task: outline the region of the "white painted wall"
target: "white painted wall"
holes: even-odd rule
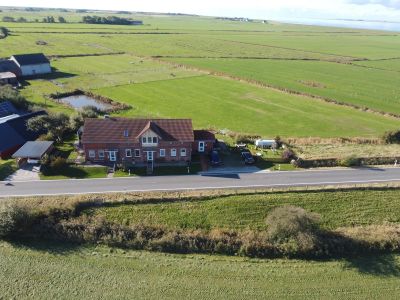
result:
[[[50,64],[39,64],[37,65],[29,65],[20,67],[22,72],[22,76],[29,76],[41,74],[46,74],[51,73],[51,69]]]

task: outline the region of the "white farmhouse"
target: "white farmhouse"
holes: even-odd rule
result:
[[[44,54],[40,53],[34,54],[13,55],[10,59],[16,63],[21,70],[21,76],[31,76],[43,74],[47,74],[52,72],[49,60],[48,60]]]

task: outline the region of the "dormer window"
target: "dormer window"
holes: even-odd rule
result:
[[[124,136],[125,137],[129,137],[129,131],[128,130],[124,130],[124,134],[123,132]]]

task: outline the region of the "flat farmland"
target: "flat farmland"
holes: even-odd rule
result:
[[[394,71],[398,73],[400,72],[400,58],[396,59],[394,59],[370,61],[366,61],[354,62],[353,64],[367,67],[373,70],[378,69]],[[393,73],[394,77],[400,75],[398,74]]]
[[[368,113],[349,108],[311,99],[306,97],[292,95],[272,90],[257,87],[231,80],[210,76],[195,77],[122,86],[95,90],[95,92],[121,102],[132,105],[133,109],[121,113],[122,116],[140,116],[192,118],[196,127],[228,129],[232,131],[271,136],[277,135],[286,136],[300,136],[304,137],[313,136],[329,137],[352,136],[374,136],[381,135],[385,130],[398,128],[399,120]]]
[[[129,55],[107,55],[99,57],[95,56],[89,57],[76,57],[64,58],[53,60],[52,65],[61,72],[66,73],[64,78],[55,79],[59,83],[67,90],[77,88],[81,88],[90,89],[135,83],[164,80],[194,76],[197,76],[202,73],[166,65],[151,60]]]
[[[398,57],[399,33],[286,24],[275,22],[238,22],[207,17],[118,13],[118,16],[143,20],[143,26],[98,25],[78,23],[84,15],[110,15],[112,12],[79,12],[52,10],[28,11],[3,9],[0,16],[23,17],[32,22],[24,23],[0,23],[11,30],[11,35],[0,41],[0,57],[7,57],[14,54],[41,52],[49,56],[56,73],[39,79],[28,79],[20,92],[37,106],[53,111],[70,113],[72,109],[49,100],[47,95],[58,92],[66,92],[76,89],[85,89],[131,105],[133,109],[117,114],[126,117],[139,116],[192,117],[196,127],[207,127],[268,136],[319,137],[357,136],[364,137],[379,137],[386,131],[399,128],[400,123],[398,119],[328,103],[318,99],[290,95],[252,84],[245,80],[257,80],[271,86],[338,101],[382,112],[400,114],[399,78],[395,64],[377,60]],[[42,23],[34,21],[50,15],[65,17],[68,23]],[[240,82],[217,76],[208,76],[209,70],[219,72],[245,79]]]
[[[400,259],[399,255],[367,256],[344,260],[315,261],[278,259],[272,260],[263,260],[234,257],[197,255],[177,255],[125,250],[103,247],[79,246],[67,244],[31,243],[12,244],[0,241],[0,288],[2,297],[9,299],[52,299],[59,298],[72,299],[95,298],[118,299],[136,298],[145,299],[186,299],[190,298],[217,299],[247,298],[256,299],[274,298],[285,299],[336,298],[344,299],[371,298],[397,299],[400,284],[399,269]]]
[[[323,97],[342,102],[386,112],[400,114],[400,76],[392,71],[363,68],[358,66],[328,62],[295,60],[283,60],[219,59],[172,59],[173,61],[197,67],[202,69],[218,71],[246,79],[260,81],[281,88]]]

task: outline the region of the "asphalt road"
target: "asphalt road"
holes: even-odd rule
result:
[[[400,168],[359,168],[361,169],[329,170],[301,171],[261,173],[231,175],[210,175],[174,176],[130,178],[97,179],[75,180],[38,181],[16,182],[0,182],[0,197],[7,197],[41,195],[65,195],[99,193],[127,192],[142,191],[173,191],[190,190],[213,189],[278,187],[315,186],[371,183],[376,183],[400,181]]]

